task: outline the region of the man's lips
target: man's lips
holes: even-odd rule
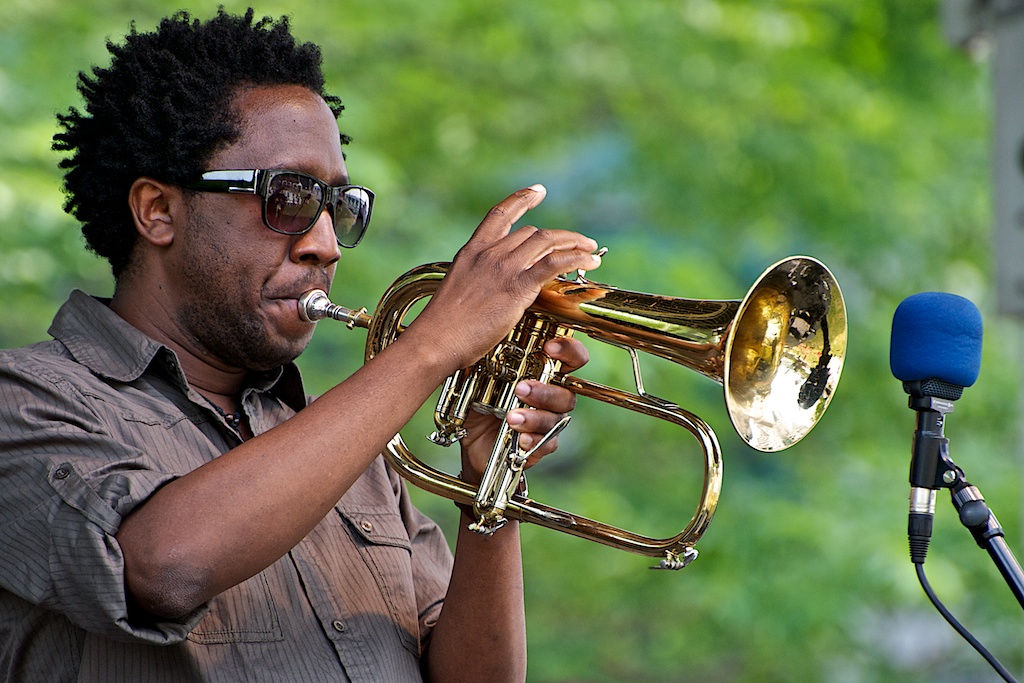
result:
[[[281,307],[288,311],[288,316],[290,319],[293,315],[296,321],[301,321],[301,316],[299,310],[299,299],[301,294],[297,295],[284,295],[273,297],[268,299],[269,303],[275,307]]]
[[[298,300],[304,294],[312,290],[319,289],[327,291],[329,286],[326,284],[313,283],[301,287],[297,287],[279,291],[263,296],[268,300]]]
[[[296,302],[307,292],[318,289],[328,292],[329,284],[325,283],[308,283],[300,287],[293,287],[267,295],[264,298],[271,301],[279,300],[289,302]]]
[[[312,290],[319,289],[327,292],[331,284],[327,277],[306,277],[300,281],[296,281],[276,287],[270,290],[264,290],[263,299],[275,307],[282,307],[288,311],[289,316],[294,316],[295,320],[301,321],[302,319],[299,309],[299,301],[303,295]]]

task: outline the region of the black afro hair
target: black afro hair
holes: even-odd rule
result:
[[[325,93],[320,49],[312,43],[296,43],[286,16],[275,22],[269,16],[255,22],[251,7],[243,16],[228,15],[222,7],[213,19],[202,23],[183,11],[164,19],[153,33],[137,33],[133,23],[123,45],[106,42],[112,58],[109,68],[93,67],[91,75],[81,71],[77,87],[85,101],[85,114],[73,108],[57,117],[63,131],[54,136],[53,149],[71,154],[59,164],[65,171],[66,210],[82,222],[82,231],[89,249],[108,260],[117,279],[128,265],[137,235],[127,201],[128,190],[137,178],[145,176],[182,186],[199,177],[213,152],[237,139],[241,129],[229,106],[239,87],[298,84],[321,95],[337,118],[344,109],[339,98]],[[350,139],[341,135],[343,145]]]

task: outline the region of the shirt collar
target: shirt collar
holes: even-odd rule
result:
[[[158,357],[177,368],[177,358],[171,349],[150,338],[109,309],[109,299],[93,297],[75,289],[55,317],[49,329],[50,336],[62,343],[76,360],[95,374],[119,382],[131,382],[142,376]],[[300,373],[292,362],[272,370],[252,373],[248,385],[252,390],[272,392],[296,412],[305,406],[306,400]]]

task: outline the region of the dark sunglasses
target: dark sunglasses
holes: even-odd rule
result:
[[[368,188],[352,185],[332,186],[311,175],[293,171],[252,169],[248,170],[216,170],[205,172],[200,179],[189,184],[188,188],[196,191],[253,194],[263,198],[263,220],[266,226],[276,232],[292,235],[300,235],[309,232],[325,208],[329,209],[338,243],[343,247],[352,248],[358,245],[370,221],[374,195]]]

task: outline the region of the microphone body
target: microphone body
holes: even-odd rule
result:
[[[917,415],[909,476],[911,487],[909,501],[908,535],[912,560],[916,565],[924,563],[932,530],[937,489],[956,482],[958,469],[949,457],[949,441],[944,435],[945,416],[953,411],[955,401],[962,396],[963,389],[976,381],[980,367],[982,328],[980,312],[972,302],[956,295],[934,292],[926,292],[908,297],[898,306],[893,319],[889,366],[894,376],[903,382],[903,388],[909,395],[908,405]]]
[[[911,485],[909,500],[908,535],[911,559],[914,564],[922,564],[925,560],[932,533],[937,489],[941,486],[942,480],[950,470],[949,441],[944,435],[945,415],[953,410],[953,402],[942,399],[925,400],[930,397],[917,398],[912,396],[910,400],[913,409],[916,403],[917,426],[914,433],[909,481]]]

